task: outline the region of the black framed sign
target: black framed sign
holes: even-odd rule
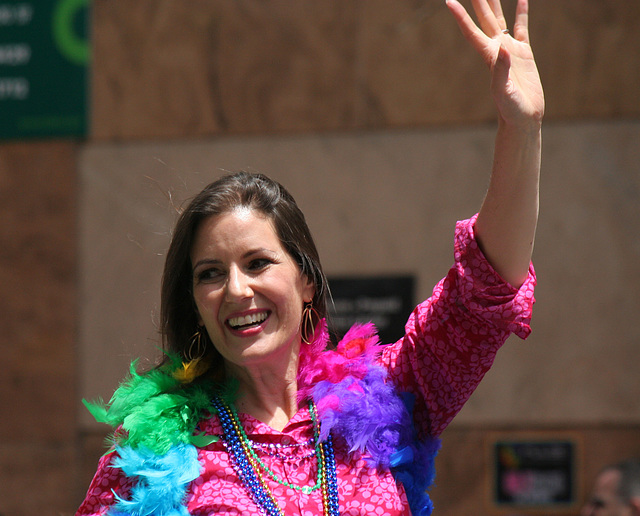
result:
[[[331,329],[341,337],[355,322],[364,323],[371,322],[376,325],[381,342],[385,344],[394,342],[404,335],[404,326],[415,304],[414,300],[415,278],[411,276],[370,276],[366,277],[332,277],[328,278],[332,299],[329,304]]]
[[[494,439],[491,445],[491,456],[493,467],[492,504],[494,508],[516,509],[521,511],[550,514],[564,513],[575,508],[577,501],[577,471],[578,449],[577,438],[562,434],[554,435],[533,435],[525,436],[505,436]]]

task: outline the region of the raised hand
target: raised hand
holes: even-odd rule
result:
[[[463,6],[456,0],[446,0],[447,6],[455,18],[463,34],[480,55],[491,71],[491,90],[501,121],[511,125],[525,127],[532,124],[539,126],[544,113],[544,94],[529,39],[528,20],[528,0],[518,0],[514,26],[510,33],[502,9],[500,0],[471,0],[478,21],[477,25]]]

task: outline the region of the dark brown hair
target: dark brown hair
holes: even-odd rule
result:
[[[326,317],[328,288],[326,278],[322,270],[317,250],[304,216],[291,195],[282,185],[264,175],[244,172],[239,172],[224,176],[206,187],[196,195],[182,212],[176,224],[165,262],[161,291],[161,329],[165,350],[186,359],[192,339],[198,328],[198,319],[192,292],[192,273],[191,252],[196,232],[205,219],[228,212],[238,207],[247,207],[258,211],[270,219],[277,235],[284,248],[297,263],[303,275],[312,282],[315,288],[313,304],[320,318]],[[221,357],[205,334],[205,354],[212,362],[212,372],[220,372],[222,365]]]

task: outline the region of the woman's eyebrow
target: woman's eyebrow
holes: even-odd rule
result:
[[[216,265],[222,263],[220,260],[214,259],[207,259],[209,258],[200,260],[193,265],[192,270],[193,271],[194,271],[199,267],[203,265]]]
[[[257,254],[267,253],[273,255],[277,254],[276,252],[267,248],[261,247],[259,248],[251,249],[243,254],[241,258],[245,259]],[[218,259],[210,258],[206,258],[200,260],[193,265],[192,270],[195,271],[199,266],[206,265],[217,265],[222,263],[222,261]]]

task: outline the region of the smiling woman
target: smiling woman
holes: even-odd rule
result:
[[[311,303],[315,288],[282,245],[270,220],[252,208],[244,206],[204,221],[197,231],[191,253],[193,268],[193,295],[199,322],[223,360],[225,374],[240,378],[240,397],[245,403],[268,393],[295,402],[295,391],[290,395],[286,390],[294,388],[300,344],[300,330],[303,306]],[[288,414],[295,413],[297,406],[287,407],[276,414],[262,414],[260,404],[252,409],[271,427],[281,430],[289,420]],[[243,395],[245,390],[251,390],[252,396]]]
[[[456,0],[446,2],[465,35],[490,67],[499,123],[490,186],[479,214],[456,225],[454,264],[427,300],[415,307],[398,342],[381,347],[373,324],[354,325],[333,349],[330,345],[326,320],[328,287],[304,216],[291,196],[280,184],[260,174],[238,173],[227,175],[210,184],[190,202],[178,220],[166,258],[162,285],[161,326],[167,358],[156,368],[141,375],[132,364],[131,376],[119,387],[109,404],[86,404],[97,419],[115,426],[114,448],[103,457],[78,515],[111,515],[310,514],[341,514],[430,515],[433,508],[427,492],[434,476],[434,459],[441,434],[475,389],[509,335],[529,336],[535,277],[530,261],[537,219],[540,158],[540,125],[545,102],[528,40],[526,0],[519,0],[513,36],[508,35],[499,0],[474,0],[479,28]]]

